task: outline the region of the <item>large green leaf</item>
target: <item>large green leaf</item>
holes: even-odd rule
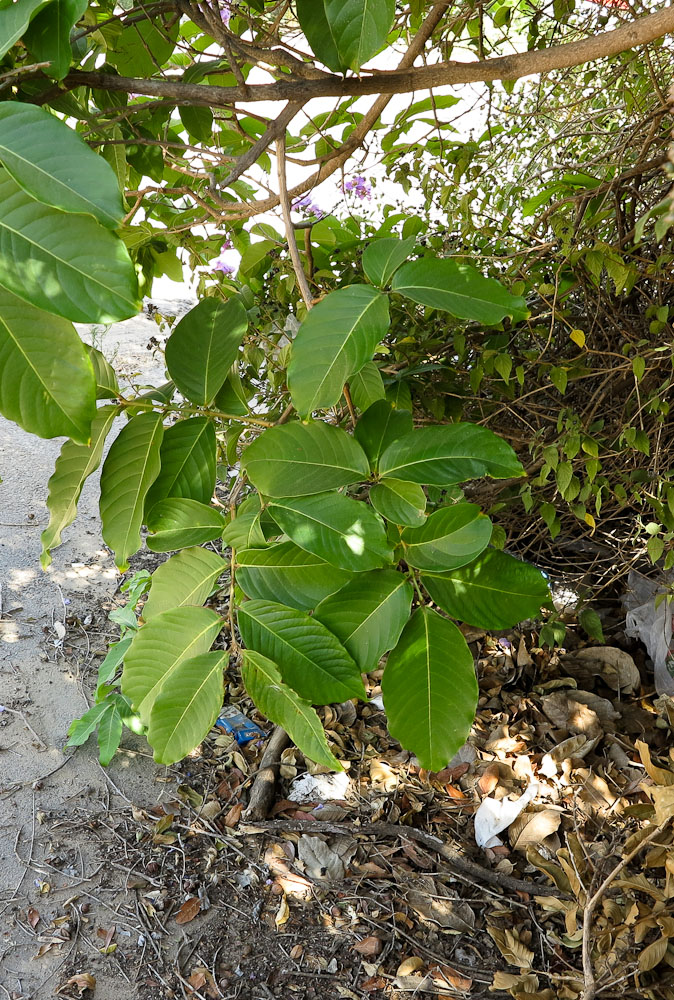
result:
[[[367,455],[373,470],[377,469],[381,454],[395,441],[412,432],[413,428],[413,420],[411,412],[406,409],[397,409],[387,400],[379,400],[371,405],[357,422],[354,433],[356,440],[360,443]]]
[[[277,664],[260,653],[247,649],[243,654],[241,672],[244,685],[248,693],[260,711],[272,722],[282,727],[306,757],[332,770],[343,771],[342,766],[330,751],[322,724],[310,702],[302,698],[288,685],[284,684]]]
[[[459,423],[450,425],[427,427],[415,430],[389,445],[379,460],[379,475],[427,485],[447,486],[486,476],[499,479],[523,476],[524,471],[513,450],[506,442],[487,428],[467,423]]]
[[[102,469],[100,507],[103,538],[114,552],[117,566],[123,573],[128,567],[128,559],[140,548],[140,531],[147,492],[160,470],[159,454],[163,431],[161,414],[145,413],[131,419],[113,442]]]
[[[72,58],[70,39],[71,30],[78,21],[88,6],[87,0],[52,0],[31,22],[23,38],[23,42],[36,62],[50,62],[45,71],[48,75],[57,80],[62,80],[68,72]]]
[[[136,21],[126,25],[115,42],[114,46],[108,49],[107,56],[110,63],[115,66],[121,75],[140,77],[151,77],[160,71],[174,50],[179,28],[179,18],[172,17],[166,24],[162,16],[156,16],[151,20]]]
[[[151,533],[147,538],[147,547],[156,552],[164,552],[204,543],[219,538],[223,532],[224,521],[220,513],[212,507],[190,499],[173,497],[160,501],[154,505],[146,516],[146,524]]]
[[[424,523],[426,519],[426,497],[421,486],[417,484],[390,478],[382,480],[370,490],[369,498],[372,505],[377,512],[388,520],[396,524],[415,527]]]
[[[156,698],[165,683],[170,680],[177,667],[183,662],[208,651],[224,622],[215,612],[209,609],[188,606],[172,609],[159,614],[138,631],[125,657],[121,686],[123,692],[129,699],[145,725],[149,724],[151,711]]]
[[[192,402],[203,405],[211,402],[223,384],[233,363],[237,359],[240,346],[248,326],[246,311],[240,300],[236,298],[224,302],[214,296],[202,300],[180,320],[166,343],[165,357],[169,373],[180,391]]]
[[[91,361],[94,373],[96,389],[96,399],[115,399],[119,396],[120,392],[115,371],[101,352],[97,349],[85,343],[85,350]]]
[[[181,497],[194,500],[204,504],[210,503],[215,486],[216,470],[216,442],[214,424],[206,417],[197,417],[192,419],[181,420],[165,430],[160,452],[161,470],[149,492],[146,501],[146,511],[150,511],[155,504],[164,499],[172,497]]]
[[[387,287],[396,271],[410,255],[416,243],[416,237],[412,236],[404,240],[397,237],[390,237],[373,240],[364,250],[362,260],[363,268],[368,279],[376,286],[383,288]]]
[[[3,208],[0,218],[0,285],[34,306],[78,322],[87,323],[99,322],[110,323],[135,315],[139,309],[136,273],[122,241],[88,215],[71,215],[47,206],[32,198],[14,180],[6,170],[0,170],[0,202]]]
[[[497,279],[484,277],[471,265],[460,263],[454,260],[426,257],[406,264],[394,274],[392,285],[393,290],[422,305],[446,311],[459,318],[471,320],[488,325],[498,324],[508,315],[517,320],[525,318],[528,314],[525,300],[520,296],[512,296]]]
[[[349,386],[353,404],[356,409],[363,412],[369,408],[377,400],[385,398],[385,390],[382,377],[378,367],[374,362],[369,361],[360,370],[349,378]]]
[[[387,539],[384,523],[364,502],[354,500],[337,493],[321,493],[313,496],[272,500],[268,506],[269,512],[289,538],[301,548],[318,556],[333,565],[352,572],[360,572],[381,567],[392,561],[393,553]]]
[[[240,632],[247,647],[260,653],[278,664],[284,682],[290,685],[301,697],[309,699],[312,704],[326,704],[364,696],[364,689],[358,666],[333,633],[306,613],[272,601],[252,600],[243,603],[238,610],[238,621]]]
[[[318,59],[335,72],[344,72],[349,69],[356,71],[369,59],[381,49],[393,24],[395,9],[395,0],[297,0],[297,15],[308,42]]]
[[[338,590],[353,577],[351,573],[333,566],[316,556],[300,548],[291,541],[263,548],[241,549],[236,552],[237,563],[236,580],[249,598],[277,601],[300,610],[311,610],[326,597]]]
[[[404,575],[393,570],[376,570],[371,572],[360,574],[339,591],[321,602],[314,611],[314,618],[322,623],[336,635],[364,672],[374,669],[384,653],[395,646],[409,617],[414,589]]]
[[[179,761],[201,743],[215,723],[222,706],[224,694],[224,682],[223,673],[230,654],[225,651],[214,651],[201,654],[182,661],[176,665],[156,696],[150,712],[147,739],[153,750],[154,759],[157,763],[169,765]]]
[[[236,550],[242,549],[266,547],[268,543],[261,526],[262,514],[261,514],[259,497],[257,495],[249,498],[240,505],[236,512],[236,517],[229,522],[222,533],[222,541],[228,546]]]
[[[389,324],[388,297],[367,285],[353,285],[330,293],[312,309],[298,331],[293,343],[291,360],[288,370],[288,383],[294,405],[302,416],[307,416],[315,410],[329,407],[337,403],[342,395],[344,383],[366,363],[371,360],[377,345],[385,335]]]
[[[404,747],[415,753],[422,767],[435,771],[443,769],[464,743],[470,730],[477,706],[478,688],[472,655],[460,631],[455,625],[428,608],[422,607],[416,611],[405,628],[397,646],[389,655],[382,681],[382,690],[389,731]]]
[[[358,443],[342,430],[322,422],[315,422],[307,425],[296,422],[267,429],[243,452],[242,465],[250,480],[263,495],[276,497],[301,496],[322,492],[352,484],[368,477],[369,469],[367,457]]]
[[[9,50],[23,35],[33,17],[52,0],[17,0],[0,6],[0,59],[2,59]]]
[[[445,574],[423,573],[422,582],[435,603],[453,617],[474,626],[489,629],[502,629],[528,618],[539,618],[541,608],[550,598],[548,585],[544,576],[536,567],[497,550],[488,550],[471,564]]]
[[[28,431],[42,437],[68,436],[79,442],[88,442],[91,422],[95,414],[95,384],[92,366],[81,340],[71,323],[31,306],[0,286],[0,412]]]
[[[97,741],[99,749],[99,759],[102,766],[107,766],[111,761],[119,746],[123,728],[123,721],[115,702],[106,703],[107,710],[98,721]]]
[[[217,579],[228,567],[227,562],[215,553],[207,549],[195,547],[185,549],[168,559],[153,572],[150,594],[142,610],[143,618],[148,621],[166,610],[187,605],[201,605],[209,596]]]
[[[411,566],[421,569],[443,571],[454,569],[467,564],[477,557],[489,544],[493,528],[491,520],[481,513],[479,506],[471,503],[460,503],[442,508],[429,515],[424,524],[418,527],[407,527],[402,534],[405,561]]]
[[[87,445],[78,444],[70,440],[65,442],[56,461],[54,472],[48,481],[49,494],[47,502],[50,518],[48,525],[41,535],[42,551],[40,559],[43,568],[47,568],[51,562],[50,550],[60,544],[62,531],[73,522],[77,513],[77,506],[84,482],[99,466],[102,456],[104,444],[119,409],[114,406],[105,406],[98,411],[91,425],[91,443]]]
[[[114,172],[108,163],[93,151],[74,130],[48,112],[32,104],[4,101],[0,106],[0,161],[18,184],[37,201],[69,213],[83,213],[94,216],[103,226],[113,229],[120,225],[124,212],[121,192]],[[40,17],[52,17],[52,8],[56,13],[63,0],[54,0]],[[64,227],[75,220],[61,219]],[[84,248],[92,253],[95,247]]]

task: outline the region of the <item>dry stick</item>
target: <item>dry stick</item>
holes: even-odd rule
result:
[[[605,892],[618,875],[646,845],[652,842],[667,826],[671,817],[668,817],[633,849],[609,874],[585,906],[583,919],[582,954],[584,988],[581,1000],[594,1000],[597,990],[591,955],[591,930],[593,913],[597,904]]]
[[[386,823],[371,823],[358,826],[353,823],[337,823],[316,821],[286,820],[273,820],[259,823],[249,828],[240,828],[241,832],[252,834],[260,834],[288,830],[296,830],[308,833],[359,834],[378,837],[390,836],[404,838],[415,841],[434,851],[447,861],[454,872],[461,877],[468,878],[514,892],[525,892],[531,895],[553,895],[563,898],[568,898],[555,886],[541,886],[531,882],[514,878],[483,867],[466,859],[446,845],[441,839],[416,828]]]
[[[280,762],[281,755],[290,742],[288,735],[279,725],[273,731],[264,753],[251,790],[249,804],[244,814],[244,818],[250,820],[258,820],[266,817],[273,799],[276,779]]]
[[[305,272],[303,268],[291,219],[291,205],[287,185],[285,162],[286,142],[285,144],[285,134],[276,140],[277,168],[279,184],[279,197],[286,234],[286,238],[293,266],[302,298],[309,311],[313,305],[313,299]]]
[[[273,141],[285,136],[285,129],[304,105],[297,103],[289,103],[281,113],[269,126],[263,135],[251,146],[249,150],[238,159],[232,172],[219,183],[220,188],[226,188],[236,181],[242,174],[254,164],[262,153],[270,146]]]

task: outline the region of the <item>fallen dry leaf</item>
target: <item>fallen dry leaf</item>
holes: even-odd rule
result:
[[[535,813],[523,813],[510,828],[509,832],[511,843],[514,849],[525,850],[528,846],[539,844],[547,837],[556,832],[561,822],[561,811],[552,809],[545,809]]]
[[[429,970],[430,974],[433,978],[434,985],[440,989],[444,987],[449,986],[457,990],[466,991],[470,990],[472,986],[472,980],[464,976],[456,970],[443,964],[434,966]]]
[[[197,916],[201,909],[201,900],[197,897],[189,897],[181,906],[176,915],[175,919],[177,924],[184,924],[192,921]]]
[[[517,931],[487,926],[487,931],[508,963],[523,969],[530,969],[534,958],[534,952],[521,942]]]
[[[656,766],[652,762],[649,746],[644,741],[636,740],[635,746],[639,754],[642,763],[649,777],[654,781],[656,785],[665,786],[670,786],[674,785],[674,772],[667,769]]]
[[[600,674],[606,684],[614,690],[630,694],[638,690],[641,682],[640,674],[632,657],[624,651],[615,647],[588,647],[573,652],[573,658],[587,668],[591,673]]]
[[[665,786],[657,785],[647,789],[653,801],[657,824],[661,824],[674,815],[674,785]]]
[[[67,980],[67,982],[57,990],[57,994],[63,992],[67,987],[72,986],[76,987],[78,991],[78,996],[82,996],[85,990],[94,990],[96,985],[96,979],[91,973],[82,973],[73,976]]]
[[[356,841],[350,837],[334,837],[329,844],[317,836],[301,835],[298,844],[298,857],[305,867],[306,874],[311,878],[320,879],[340,880],[344,878],[346,873],[346,868],[356,852],[357,846]]]
[[[398,976],[408,976],[420,970],[424,964],[424,960],[418,956],[410,956],[402,961],[398,967],[396,974]]]
[[[366,957],[371,957],[379,955],[383,948],[383,943],[381,939],[375,936],[369,936],[352,946],[353,950]]]
[[[243,803],[237,803],[230,808],[223,818],[222,823],[223,821],[225,827],[230,828],[236,827],[241,817],[244,807]]]
[[[275,924],[277,928],[282,927],[290,918],[290,912],[288,903],[284,894],[281,899],[280,904],[275,916]]]
[[[40,919],[40,915],[38,911],[33,907],[29,907],[27,911],[27,915],[28,921],[31,927],[35,929]]]
[[[380,977],[372,976],[362,982],[360,985],[361,990],[368,993],[383,990],[387,984],[386,980]]]
[[[639,955],[638,959],[639,971],[646,972],[654,968],[661,962],[664,957],[668,947],[668,938],[662,936],[647,946]]]
[[[422,877],[415,879],[415,885],[420,887],[408,891],[405,898],[408,903],[423,920],[436,924],[441,927],[463,933],[472,933],[474,926],[475,916],[470,906],[466,903],[458,902],[446,897],[447,891],[440,882],[434,883],[434,879]]]

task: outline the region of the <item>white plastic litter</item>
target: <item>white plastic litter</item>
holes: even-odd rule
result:
[[[627,636],[638,638],[643,642],[654,665],[654,680],[657,694],[674,696],[674,642],[672,637],[674,622],[674,603],[664,598],[657,602],[658,595],[664,595],[669,591],[664,587],[634,571],[630,571],[628,578],[628,591],[623,601],[627,613],[625,632]]]
[[[346,772],[322,774],[311,775],[307,773],[293,780],[289,788],[288,799],[297,803],[314,802],[323,802],[347,798],[351,792],[351,780]]]
[[[518,800],[511,800],[506,798],[499,800],[489,797],[484,799],[476,812],[474,822],[476,843],[482,848],[489,848],[498,846],[502,843],[497,835],[509,827],[530,802],[534,800],[539,790],[538,782],[532,782]]]

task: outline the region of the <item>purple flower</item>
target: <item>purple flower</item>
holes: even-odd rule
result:
[[[233,244],[231,240],[229,239],[225,239],[225,241],[221,247],[221,253],[224,253],[225,251],[233,248]]]
[[[230,22],[232,11],[231,13],[230,0],[220,0],[220,15],[223,23],[227,28]]]
[[[326,214],[319,206],[313,203],[309,195],[304,196],[294,200],[292,204],[292,209],[301,213],[308,217],[313,216],[320,219]]]
[[[218,258],[213,265],[213,270],[222,272],[225,275],[231,275],[235,273],[236,268],[232,265],[228,264],[223,260]]]
[[[357,176],[343,184],[343,189],[344,193],[352,193],[362,200],[371,198],[372,190],[371,184],[369,184],[363,176]]]

